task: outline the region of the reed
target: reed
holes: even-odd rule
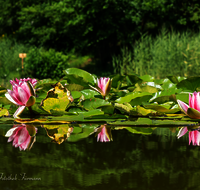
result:
[[[136,41],[133,45],[133,49],[131,50],[126,47],[122,48],[120,55],[114,56],[112,61],[114,69],[114,73],[127,74],[133,74],[144,75],[148,74],[153,76],[157,78],[162,78],[170,75],[187,76],[196,76],[200,75],[200,69],[199,71],[200,61],[200,33],[195,33],[183,32],[185,33],[167,32],[166,30],[162,30],[162,32],[158,36],[154,38],[148,35],[144,35],[140,40]]]

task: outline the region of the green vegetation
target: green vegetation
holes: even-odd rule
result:
[[[135,42],[131,50],[126,47],[122,49],[121,54],[113,57],[113,67],[115,73],[124,74],[130,74],[134,73],[140,75],[149,75],[153,76],[157,78],[162,78],[166,77],[170,75],[181,76],[196,76],[200,75],[199,67],[200,65],[200,33],[196,34],[187,32],[183,33],[169,32],[163,30],[158,36],[154,38],[148,35],[143,36],[141,39]]]
[[[145,34],[155,37],[159,34],[160,30],[164,25],[167,30],[173,30],[181,33],[187,30],[193,35],[197,32],[199,28],[200,6],[197,0],[185,1],[181,2],[178,0],[147,0],[143,1],[137,0],[117,0],[119,1],[107,0],[100,1],[92,0],[65,0],[61,1],[55,0],[48,1],[30,0],[15,1],[9,0],[4,1],[0,0],[1,5],[0,10],[0,36],[4,35],[9,38],[13,38],[19,43],[27,44],[39,48],[43,48],[48,51],[53,48],[58,54],[61,52],[68,57],[68,52],[74,52],[75,55],[85,56],[90,55],[95,58],[96,68],[95,73],[108,72],[112,73],[112,65],[111,63],[113,55],[118,55],[122,47],[130,47]],[[152,62],[150,62],[147,70],[153,70]],[[135,51],[134,55],[139,51],[143,51],[138,47]],[[164,64],[162,59],[156,61],[162,65]],[[138,73],[142,72],[138,66]],[[181,67],[180,71],[182,75],[183,70]],[[150,61],[153,59],[146,57]],[[168,64],[170,59],[165,63]],[[162,50],[165,51],[167,47]],[[173,47],[176,48],[177,44]],[[156,48],[153,49],[157,52]],[[182,47],[186,49],[187,47]]]
[[[30,49],[27,54],[27,57],[25,61],[24,70],[23,76],[27,76],[39,79],[43,79],[47,78],[58,79],[62,78],[64,75],[63,70],[70,67],[81,67],[88,64],[91,57],[87,56],[79,56],[72,53],[68,53],[67,55],[61,52],[57,52],[53,49],[49,49],[48,51],[42,48],[39,49],[35,47]]]
[[[200,117],[199,110],[195,106],[191,106],[183,113],[179,107],[181,106],[180,101],[178,107],[177,99],[188,104],[189,98],[189,92],[199,91],[200,87],[200,77],[179,77],[173,76],[159,80],[149,75],[140,76],[134,75],[119,75],[119,74],[111,76],[112,80],[111,86],[106,93],[103,94],[96,89],[97,80],[96,76],[80,69],[74,68],[69,68],[64,71],[65,76],[59,81],[49,79],[43,80],[39,80],[35,87],[37,89],[36,94],[37,94],[36,101],[32,108],[33,113],[30,114],[29,110],[24,110],[18,119],[15,119],[15,122],[23,123],[39,123],[43,124],[56,123],[68,123],[74,121],[81,123],[86,122],[105,122],[111,125],[128,126],[132,125],[149,126],[155,126],[159,125],[166,126],[172,125],[187,126],[193,126],[197,124]],[[7,88],[1,87],[0,101],[0,105],[2,105],[0,116],[8,116],[8,112],[15,115],[14,113],[18,108],[5,97],[6,89]],[[13,119],[2,118],[1,123],[13,122]],[[103,86],[108,86],[111,80],[107,80],[108,82]],[[17,97],[19,93],[16,89],[15,93]],[[193,99],[198,97],[193,94]],[[26,119],[31,117],[33,120]],[[25,118],[25,120],[21,119],[19,118]],[[100,88],[103,89],[102,85]]]
[[[19,53],[25,53],[28,51],[28,47],[23,44],[17,42],[8,38],[4,38],[0,39],[0,79],[5,79],[0,81],[6,84],[10,79],[11,79],[15,77],[20,77],[21,65],[21,60],[19,57]]]

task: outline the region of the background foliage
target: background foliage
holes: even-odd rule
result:
[[[170,75],[183,76],[196,76],[200,74],[198,69],[200,65],[200,54],[199,56],[200,48],[199,42],[200,38],[200,33],[195,34],[187,32],[182,33],[170,32],[165,31],[167,30],[163,30],[157,37],[153,38],[148,35],[144,35],[140,40],[136,41],[132,48],[125,47],[121,49],[121,54],[114,56],[112,61],[114,70],[115,73],[124,74],[128,74],[135,73],[141,76],[148,74],[158,78],[163,78]]]
[[[165,26],[168,30],[172,28],[179,31],[183,31],[189,28],[193,32],[197,31],[199,27],[199,16],[200,6],[197,0],[186,1],[170,0],[141,0],[121,0],[117,1],[109,0],[98,1],[94,0],[90,1],[86,0],[66,0],[60,1],[56,0],[34,1],[28,1],[26,0],[20,1],[6,0],[1,2],[0,17],[0,35],[6,34],[15,38],[19,41],[40,47],[42,46],[48,49],[54,49],[57,51],[65,53],[74,50],[84,55],[92,53],[101,64],[103,70],[111,69],[111,55],[119,53],[122,46],[131,46],[142,34],[146,33],[156,35],[158,34],[162,26]]]

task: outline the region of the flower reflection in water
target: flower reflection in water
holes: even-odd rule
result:
[[[192,141],[193,146],[194,145],[200,146],[200,131],[199,133],[200,127],[192,131],[189,131],[189,145]],[[176,136],[179,138],[186,134],[188,130],[187,127],[182,127],[179,131],[178,135]]]
[[[113,138],[112,140],[111,128],[106,126],[107,125],[101,125],[97,130],[97,135],[98,133],[97,137],[97,141],[106,142],[110,142],[110,139],[112,142]]]
[[[31,125],[19,124],[18,125],[14,125],[14,127],[7,131],[5,137],[10,137],[8,138],[8,142],[14,141],[13,142],[13,146],[18,147],[19,147],[20,151],[23,150],[29,150],[31,149],[33,145],[36,140],[36,136],[35,136],[37,132],[37,128]]]

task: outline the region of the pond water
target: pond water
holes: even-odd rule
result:
[[[0,189],[6,190],[31,189],[44,189],[52,190],[56,189],[79,190],[103,190],[101,189],[110,190],[136,189],[143,190],[176,190],[174,189],[192,190],[199,189],[200,183],[199,177],[200,171],[199,146],[189,145],[188,131],[182,138],[177,139],[178,128],[174,127],[141,128],[133,127],[112,127],[110,133],[111,142],[105,142],[97,141],[98,136],[96,128],[98,124],[85,124],[83,125],[73,125],[61,127],[60,133],[56,126],[37,126],[37,133],[32,148],[28,151],[21,151],[13,146],[11,142],[7,143],[8,139],[5,135],[12,125],[0,125]],[[69,133],[62,132],[67,127]]]

